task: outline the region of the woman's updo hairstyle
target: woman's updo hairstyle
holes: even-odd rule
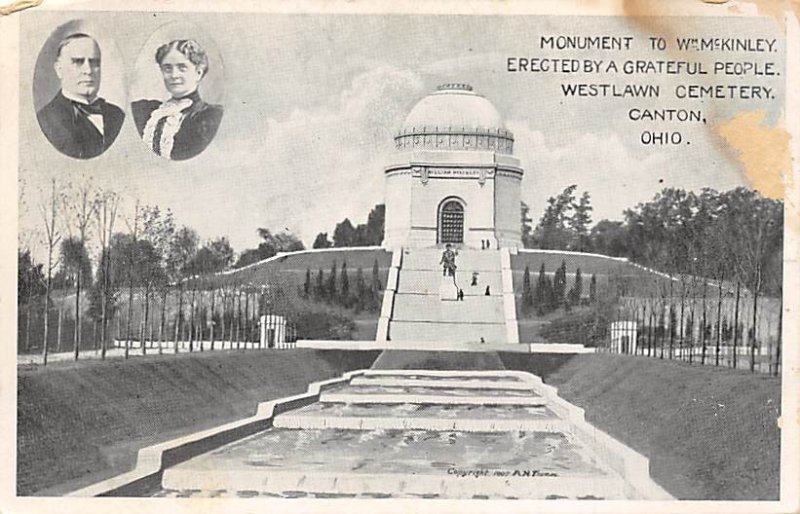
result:
[[[207,74],[209,66],[207,54],[201,46],[195,40],[189,39],[174,40],[159,47],[156,52],[155,59],[160,66],[164,58],[171,50],[176,50],[182,54],[202,72],[202,77]]]

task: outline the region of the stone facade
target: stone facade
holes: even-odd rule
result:
[[[395,139],[395,152],[385,170],[386,198],[386,233],[383,245],[388,248],[441,246],[447,243],[463,247],[481,248],[488,240],[491,248],[520,246],[520,188],[523,172],[518,159],[513,156],[513,134],[505,128],[498,112],[486,98],[473,92],[470,86],[462,84],[447,84],[422,99],[411,111]]]

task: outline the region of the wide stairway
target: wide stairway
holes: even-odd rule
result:
[[[646,469],[625,475],[628,468],[615,453],[596,445],[591,430],[581,429],[560,400],[534,375],[506,370],[460,371],[373,369],[350,373],[347,379],[322,389],[318,401],[275,416],[272,427],[170,468],[164,472],[160,496],[289,497],[568,499],[610,499],[647,498],[653,494],[633,483],[649,480]]]
[[[460,250],[456,258],[457,271],[455,277],[444,277],[440,261],[443,249],[404,249],[389,330],[389,340],[397,341],[477,342],[496,343],[507,342],[507,333],[505,324],[502,276],[500,250]],[[459,288],[464,292],[463,300],[457,300]],[[478,284],[472,286],[473,273]]]

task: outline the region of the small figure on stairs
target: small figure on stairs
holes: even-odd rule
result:
[[[442,257],[440,262],[443,266],[443,276],[455,276],[455,272],[456,268],[455,260],[456,254],[452,249],[449,243],[445,247],[445,251],[443,252]]]
[[[485,296],[489,296],[491,295],[490,290],[489,284],[488,286],[487,284],[485,291]]]
[[[478,274],[477,272],[473,272],[472,275],[471,286],[477,286],[478,284]]]
[[[464,299],[464,293],[463,289],[459,289],[457,295],[457,300],[459,301],[463,301]]]

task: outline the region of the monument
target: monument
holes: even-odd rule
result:
[[[448,243],[456,247],[483,248],[486,244],[491,248],[516,248],[521,246],[520,219],[520,189],[523,172],[518,159],[513,156],[514,135],[505,128],[501,115],[491,102],[467,84],[444,84],[418,102],[409,113],[395,139],[396,151],[385,169],[386,185],[386,224],[384,246],[389,249],[443,246]]]

